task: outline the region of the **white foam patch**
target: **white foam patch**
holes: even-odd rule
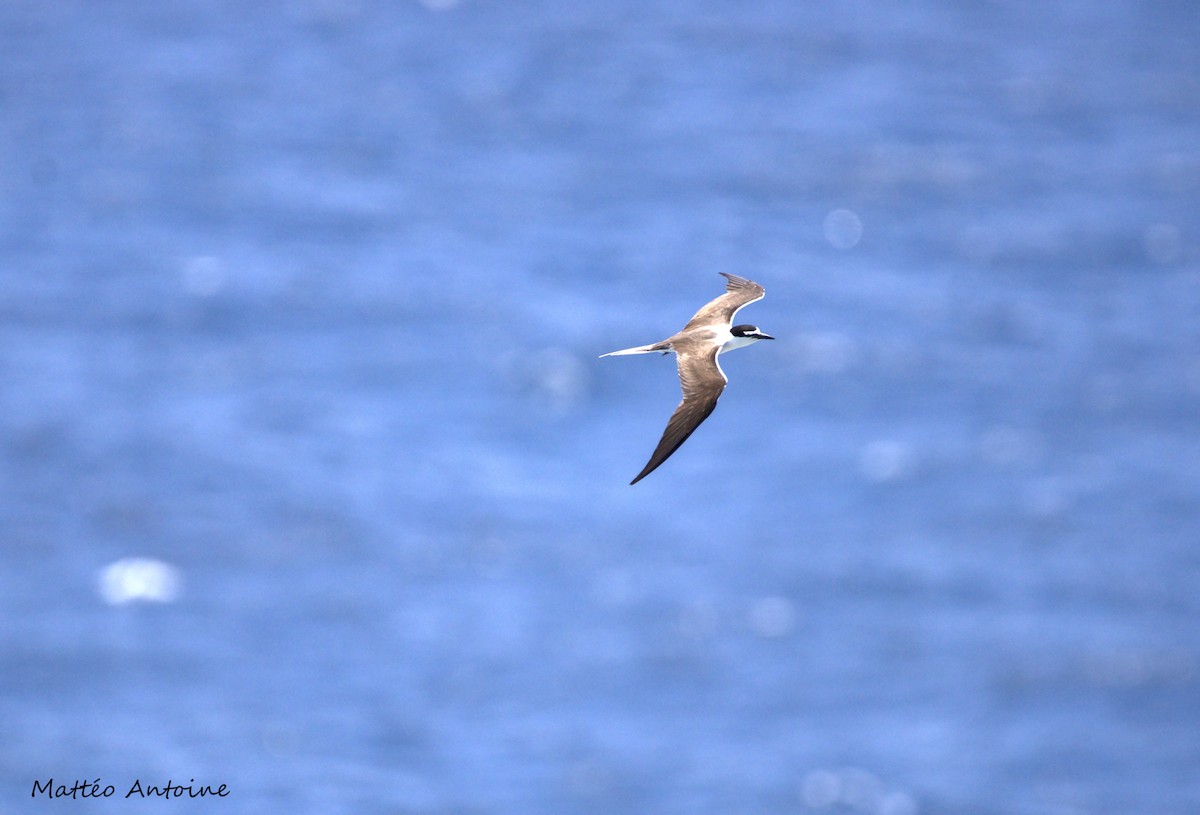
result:
[[[146,558],[126,558],[114,562],[101,569],[98,578],[98,591],[103,600],[110,605],[123,605],[136,602],[152,602],[167,603],[175,601],[181,593],[182,579],[180,572],[176,567],[162,561]]]
[[[849,250],[858,244],[863,234],[863,225],[861,220],[855,212],[847,209],[835,209],[828,213],[823,222],[823,231],[827,240],[831,245],[840,250]]]

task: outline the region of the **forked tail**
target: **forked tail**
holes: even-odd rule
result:
[[[656,353],[666,354],[670,353],[671,349],[668,343],[664,341],[656,343],[615,351],[600,355],[601,358],[611,356]]]

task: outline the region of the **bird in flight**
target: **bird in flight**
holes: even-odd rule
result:
[[[713,411],[727,381],[717,358],[722,352],[744,347],[760,340],[775,339],[752,324],[731,325],[740,308],[764,298],[765,290],[760,284],[731,274],[720,273],[728,279],[726,292],[701,308],[679,332],[660,342],[611,352],[600,357],[653,353],[675,353],[683,398],[668,421],[665,431],[645,467],[629,484],[635,484],[654,470],[675,452]]]

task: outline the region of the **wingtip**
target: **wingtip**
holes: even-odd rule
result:
[[[658,465],[657,464],[653,467],[647,466],[630,482],[630,486],[634,485],[651,473]]]

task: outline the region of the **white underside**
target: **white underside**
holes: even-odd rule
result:
[[[728,339],[722,345],[720,351],[722,353],[740,348],[745,347],[759,341],[759,338],[741,337],[737,337],[727,333]]]
[[[742,337],[734,337],[727,328],[715,328],[711,340],[714,345],[719,345],[719,353],[723,353],[750,345],[760,340],[758,338]],[[665,354],[674,353],[674,349],[659,349],[652,347],[657,344],[650,344],[607,353],[599,356],[604,357],[653,353]]]

